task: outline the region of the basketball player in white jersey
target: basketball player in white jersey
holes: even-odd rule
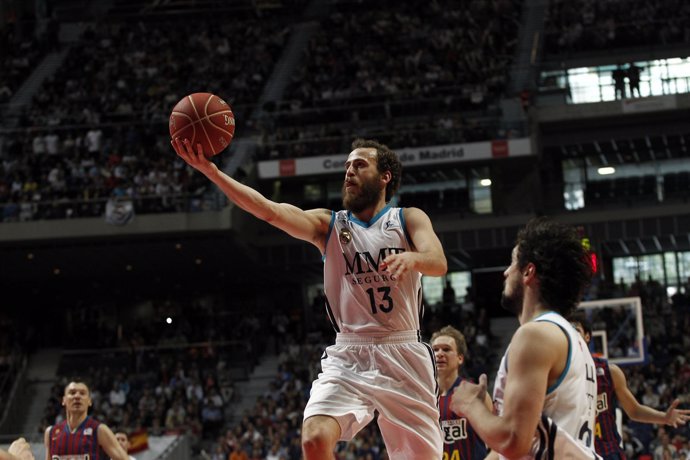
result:
[[[593,433],[596,410],[596,379],[593,360],[583,339],[564,317],[575,309],[591,276],[591,266],[577,233],[573,228],[541,218],[531,221],[519,232],[511,263],[504,273],[503,306],[518,315],[520,326],[514,335],[502,360],[496,379],[493,397],[496,415],[487,410],[482,398],[486,388],[486,375],[481,376],[479,385],[464,381],[454,394],[452,406],[465,415],[487,445],[503,458],[546,458],[544,452],[548,450],[552,458],[595,458]]]
[[[346,210],[336,212],[325,209],[302,210],[292,205],[270,201],[253,189],[230,178],[205,157],[200,146],[192,146],[188,140],[178,138],[171,142],[179,156],[210,179],[239,207],[295,237],[310,242],[318,248],[324,259],[324,287],[327,313],[337,333],[335,344],[327,348],[322,359],[322,372],[314,382],[304,414],[302,444],[305,460],[334,459],[334,449],[338,440],[349,441],[378,414],[378,423],[390,457],[397,460],[428,460],[441,458],[443,445],[437,402],[437,389],[433,353],[428,345],[421,342],[419,330],[423,311],[421,287],[421,275],[442,276],[447,272],[447,263],[439,240],[427,215],[418,208],[393,208],[387,204],[399,187],[402,167],[396,154],[377,142],[359,139],[354,141],[345,165],[343,204]]]

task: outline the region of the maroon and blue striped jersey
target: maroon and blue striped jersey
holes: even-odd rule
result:
[[[464,416],[457,414],[450,409],[451,398],[454,390],[462,381],[462,377],[458,377],[446,393],[446,395],[440,395],[439,399],[440,419],[443,432],[444,442],[444,447],[443,460],[464,460],[485,459],[487,452],[486,446],[471,426],[469,422]]]
[[[616,425],[616,413],[617,403],[614,385],[607,360],[601,357],[593,356],[596,369],[597,379],[597,414],[595,426],[595,451],[605,459],[610,458],[616,458],[625,459],[625,455],[621,447],[621,438]]]
[[[50,428],[49,435],[49,460],[110,460],[106,453],[98,444],[98,428],[101,423],[88,415],[85,420],[80,424],[74,432],[71,432],[66,419]]]

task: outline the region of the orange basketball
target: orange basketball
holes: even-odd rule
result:
[[[222,98],[210,93],[193,93],[180,100],[173,109],[169,121],[169,130],[172,140],[178,137],[182,140],[188,139],[196,152],[196,145],[201,143],[205,156],[210,157],[223,151],[230,143],[233,137],[235,128],[235,119],[230,106]]]

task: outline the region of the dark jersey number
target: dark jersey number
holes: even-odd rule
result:
[[[592,438],[592,429],[589,427],[587,422],[585,422],[582,426],[577,437],[581,440],[588,446],[591,446]]]
[[[378,288],[377,291],[378,293],[382,294],[381,303],[377,303],[374,288],[369,288],[366,292],[368,293],[369,297],[372,314],[377,314],[378,310],[382,311],[384,313],[390,313],[393,308],[393,300],[390,296],[390,287],[384,286]]]

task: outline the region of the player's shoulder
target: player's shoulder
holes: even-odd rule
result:
[[[531,321],[520,326],[515,333],[511,342],[511,349],[520,345],[524,345],[533,350],[540,349],[544,350],[550,347],[556,347],[560,345],[567,345],[567,339],[559,325],[549,321]],[[534,344],[539,344],[539,347],[534,347]]]
[[[396,208],[401,210],[402,215],[406,222],[416,223],[417,222],[430,222],[430,218],[426,212],[419,208],[413,207],[405,207],[401,208]]]
[[[305,210],[305,212],[318,218],[324,220],[330,220],[332,216],[336,213],[336,211],[325,208],[315,208],[311,209]]]

